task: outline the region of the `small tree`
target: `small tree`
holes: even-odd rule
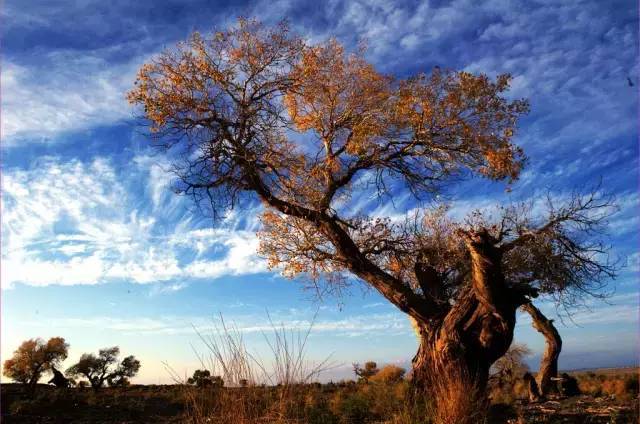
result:
[[[192,374],[194,375],[187,380],[188,384],[196,385],[198,387],[223,387],[224,383],[223,379],[219,376],[212,376],[209,370],[197,370]]]
[[[195,385],[198,387],[206,387],[211,385],[211,373],[207,370],[195,370],[192,377],[190,377],[187,381],[188,384]]]
[[[48,371],[54,366],[59,364],[67,358],[69,345],[66,343],[64,338],[58,337],[52,337],[45,343],[43,339],[37,338],[24,341],[14,353],[13,357],[5,361],[3,371],[4,375],[16,381],[27,385],[30,391],[32,392],[44,372]]]
[[[79,361],[67,370],[67,374],[74,377],[80,375],[86,377],[92,387],[96,390],[103,386],[106,381],[111,386],[121,386],[128,385],[129,379],[137,374],[140,368],[140,361],[133,356],[127,356],[118,364],[118,358],[120,351],[119,347],[115,346],[110,348],[101,349],[97,355],[84,353],[81,357]]]
[[[510,401],[516,393],[516,389],[518,384],[530,369],[524,361],[524,357],[531,355],[531,350],[525,345],[516,343],[512,345],[506,353],[492,365],[490,372],[489,387],[492,397],[495,401],[498,398],[502,400]]]
[[[364,364],[364,368],[362,369],[358,363],[353,364],[354,373],[359,377],[359,381],[368,382],[370,378],[377,374],[379,371],[377,367],[377,362],[369,361]]]

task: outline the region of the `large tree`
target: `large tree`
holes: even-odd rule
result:
[[[290,33],[285,24],[270,29],[252,20],[240,20],[236,27],[206,37],[196,33],[189,40],[155,58],[140,69],[135,86],[128,96],[131,103],[140,106],[156,142],[175,160],[176,188],[217,215],[251,197],[262,200],[263,209],[260,252],[289,276],[305,273],[319,289],[340,289],[348,272],[373,288],[415,321],[421,345],[412,365],[414,382],[423,384],[434,371],[466,376],[481,389],[485,388],[490,365],[503,355],[511,344],[517,309],[542,290],[556,294],[576,287],[585,288],[605,270],[592,256],[594,246],[579,238],[603,221],[599,211],[609,204],[576,196],[566,208],[549,208],[546,220],[534,221],[535,215],[513,207],[493,217],[473,217],[465,223],[452,223],[427,211],[401,223],[371,217],[347,206],[351,195],[361,190],[372,190],[380,196],[391,195],[401,185],[418,199],[429,200],[447,181],[473,175],[511,182],[517,178],[525,162],[523,151],[512,142],[518,118],[528,111],[527,101],[504,98],[511,77],[502,74],[493,80],[484,75],[436,70],[429,75],[419,74],[402,80],[380,73],[359,54],[348,54],[335,39],[312,46]],[[558,284],[556,268],[529,269],[531,261],[544,265],[547,253],[557,258],[564,270],[575,262],[585,274]]]
[[[46,342],[39,338],[26,340],[20,345],[11,358],[7,359],[4,363],[3,370],[4,375],[27,386],[32,393],[36,385],[43,374],[62,362],[67,358],[69,345],[66,343],[64,338],[58,337],[53,337]]]

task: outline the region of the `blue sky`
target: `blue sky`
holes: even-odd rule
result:
[[[495,75],[509,71],[514,77],[510,96],[530,98],[532,111],[522,122],[516,139],[529,157],[529,165],[508,194],[504,185],[475,179],[450,187],[445,194],[455,216],[498,203],[532,198],[550,188],[557,197],[567,195],[572,189],[599,182],[617,197],[620,210],[611,220],[609,230],[613,253],[622,257],[626,266],[608,288],[616,290],[606,302],[588,300],[588,308],[575,311],[574,321],[558,325],[565,341],[560,366],[567,368],[637,364],[638,346],[638,130],[638,7],[635,1],[451,1],[254,1],[78,1],[6,0],[2,8],[2,185],[2,355],[5,359],[24,338],[62,336],[72,344],[68,365],[82,353],[113,345],[143,360],[138,383],[170,382],[162,360],[181,373],[192,372],[199,363],[191,347],[203,351],[192,326],[208,331],[219,312],[242,331],[251,349],[266,353],[261,331],[268,326],[267,309],[273,320],[290,328],[304,328],[318,311],[309,346],[309,359],[320,360],[331,354],[336,367],[325,378],[348,376],[351,362],[370,360],[408,364],[417,343],[407,319],[373,291],[355,287],[348,297],[315,302],[301,280],[289,281],[270,271],[256,254],[259,205],[234,211],[215,227],[186,199],[172,194],[166,160],[151,149],[142,128],[136,126],[124,97],[140,64],[197,30],[205,32],[233,24],[238,15],[254,16],[270,24],[287,17],[292,27],[312,42],[334,36],[352,50],[362,40],[368,45],[367,58],[383,71],[402,77],[437,66]],[[396,203],[377,201],[364,192],[354,200],[358,208],[380,216],[399,215],[416,204],[400,191]],[[543,341],[522,315],[515,338],[533,348],[532,366],[543,349]],[[554,317],[554,305],[542,302],[542,309]]]

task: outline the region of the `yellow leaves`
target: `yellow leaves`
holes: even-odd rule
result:
[[[487,166],[483,168],[483,173],[491,178],[498,179],[508,177],[511,181],[517,178],[522,166],[522,162],[518,160],[516,156],[522,156],[522,152],[510,145],[509,145],[493,150],[487,150],[486,154]]]
[[[289,36],[285,25],[270,30],[254,20],[240,19],[237,27],[205,37],[196,32],[185,43],[180,43],[172,50],[168,50],[140,68],[133,88],[127,95],[128,102],[141,106],[145,116],[150,122],[152,131],[162,131],[188,127],[192,124],[183,120],[208,116],[211,112],[222,113],[230,112],[228,105],[217,111],[213,110],[218,106],[217,100],[224,96],[229,100],[237,102],[257,94],[250,91],[266,87],[272,90],[269,79],[278,77],[285,62],[301,54],[302,44],[299,38]],[[246,107],[237,103],[234,107]]]
[[[258,235],[260,242],[258,253],[266,258],[269,268],[280,268],[284,276],[291,278],[304,272],[314,278],[318,278],[321,274],[335,272],[341,269],[341,265],[333,259],[333,252],[327,240],[313,224],[305,220],[284,216],[272,210],[266,209],[261,218],[262,228]]]
[[[26,340],[20,345],[11,358],[5,361],[3,368],[4,375],[20,382],[25,382],[32,378],[38,379],[41,373],[53,364],[56,364],[66,358],[68,353],[68,345],[62,337],[53,337],[46,342],[39,338]]]
[[[313,130],[320,134],[331,134],[340,128],[352,128],[355,122],[362,121],[366,115],[370,119],[374,113],[379,113],[389,95],[388,85],[389,80],[376,72],[374,68],[359,56],[345,54],[344,49],[337,41],[333,39],[324,44],[305,49],[300,62],[293,68],[291,75],[296,84],[292,90],[285,94],[285,102],[289,115],[299,131]],[[359,135],[364,136],[364,130],[374,128],[362,126],[358,129]]]

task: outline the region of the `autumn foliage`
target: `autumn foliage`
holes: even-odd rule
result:
[[[596,191],[587,196],[575,195],[561,207],[549,198],[546,215],[533,214],[531,205],[502,207],[489,214],[476,212],[460,223],[449,219],[445,207],[421,208],[401,222],[373,216],[347,207],[353,195],[364,190],[378,196],[392,196],[399,186],[419,200],[433,198],[449,180],[475,175],[493,180],[516,181],[525,163],[524,153],[514,142],[518,119],[529,110],[527,100],[506,98],[510,75],[489,76],[437,69],[405,78],[382,74],[365,58],[363,51],[348,52],[334,39],[311,45],[290,32],[286,24],[270,28],[252,20],[240,19],[235,27],[206,36],[198,33],[143,66],[127,99],[139,108],[156,144],[173,158],[177,192],[189,195],[216,216],[252,197],[263,202],[260,253],[288,276],[306,275],[320,295],[327,291],[339,291],[355,277],[369,285],[412,319],[421,344],[413,363],[413,381],[426,383],[434,369],[449,376],[441,381],[456,381],[462,397],[465,383],[482,397],[491,365],[506,353],[512,341],[517,309],[542,293],[570,303],[584,295],[593,294],[614,271],[604,259],[607,247],[593,239],[610,212],[611,202]]]
[[[54,337],[45,342],[40,338],[25,340],[14,353],[13,356],[5,361],[3,367],[3,374],[8,377],[16,381],[27,385],[33,390],[43,374],[51,369],[51,367],[58,365],[67,358],[69,345],[66,343],[64,338],[58,337]]]

